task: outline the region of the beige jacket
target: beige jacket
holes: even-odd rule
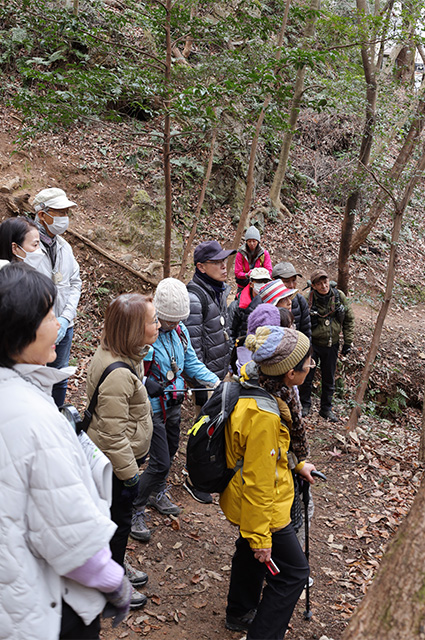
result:
[[[152,433],[151,407],[146,390],[140,379],[142,377],[141,362],[136,362],[126,357],[116,357],[99,346],[88,369],[87,384],[87,396],[90,401],[98,382],[103,372],[110,363],[121,360],[134,368],[138,375],[134,375],[131,371],[125,368],[117,368],[108,375],[99,388],[98,400],[88,432],[89,436],[111,461],[115,475],[121,480],[128,480],[138,473],[138,465],[136,460],[146,455],[149,450]]]

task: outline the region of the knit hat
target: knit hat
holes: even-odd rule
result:
[[[301,277],[303,276],[296,271],[292,263],[288,262],[280,262],[273,268],[272,275],[273,279],[283,278],[284,279],[290,278],[294,276]]]
[[[254,334],[257,328],[261,326],[271,325],[272,326],[280,326],[280,312],[274,305],[262,303],[257,306],[248,316],[247,331],[248,334]]]
[[[252,239],[256,240],[260,243],[261,238],[259,230],[254,226],[250,226],[247,230],[245,234],[245,241]]]
[[[290,296],[294,297],[298,290],[296,289],[288,289],[283,283],[280,279],[278,279],[264,285],[260,290],[259,294],[263,302],[275,305],[282,299]]]
[[[154,298],[154,304],[159,318],[172,323],[187,319],[190,312],[190,308],[189,295],[185,285],[181,281],[174,278],[166,278],[158,284]]]
[[[70,207],[77,206],[75,202],[70,201],[67,197],[65,191],[59,188],[49,188],[41,191],[36,195],[33,201],[34,210],[37,212],[51,208],[56,209],[64,209]]]
[[[251,281],[254,280],[266,280],[271,281],[270,273],[269,272],[266,268],[262,267],[256,267],[251,270],[249,277]]]
[[[285,328],[273,326],[265,326],[257,328],[255,335],[247,335],[244,346],[253,351],[252,359],[259,366],[261,371],[266,375],[277,376],[285,374],[296,366],[306,355],[310,348],[310,341],[304,334],[294,329]]]
[[[328,278],[329,277],[326,271],[322,268],[317,268],[319,269],[314,270],[311,275],[310,278],[310,282],[314,284],[316,280],[321,279],[319,278],[324,277]]]

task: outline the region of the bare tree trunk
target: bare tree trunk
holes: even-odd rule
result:
[[[366,108],[365,121],[357,169],[354,178],[356,186],[347,199],[341,230],[341,235],[338,262],[338,288],[347,294],[349,279],[349,259],[356,212],[361,192],[360,185],[360,179],[364,168],[369,162],[374,130],[376,113],[377,87],[372,49],[363,43],[361,53],[366,85]],[[365,0],[357,0],[357,11],[366,13],[367,6]]]
[[[404,143],[392,168],[388,176],[387,183],[396,182],[400,177],[407,164],[410,159],[415,145],[424,127],[425,105],[425,100],[423,96],[418,105],[417,114],[410,127]],[[368,221],[360,226],[354,234],[350,249],[350,255],[354,254],[365,241],[384,209],[388,201],[389,197],[388,193],[381,189],[370,208]]]
[[[171,18],[171,0],[166,0],[165,10],[166,9],[165,31],[166,35],[166,58],[165,81],[167,88],[167,98],[165,102],[166,115],[164,121],[163,154],[163,163],[165,187],[165,223],[164,246],[164,255],[163,274],[165,278],[170,276],[171,262],[171,241],[172,219],[172,189],[171,174],[170,151],[170,142],[171,122],[170,111],[169,86],[171,75],[171,57],[172,53],[171,32],[170,24]]]
[[[254,181],[254,176],[255,160],[259,137],[265,114],[271,100],[271,95],[268,95],[264,102],[256,124],[255,132],[251,147],[249,165],[247,175],[247,185],[243,209],[239,221],[238,225],[232,245],[232,248],[237,249],[241,241],[242,235],[248,218],[248,214],[251,206]],[[286,0],[284,14],[277,44],[278,48],[276,56],[277,61],[281,58],[281,49],[286,28],[291,0]],[[235,255],[229,257],[228,264],[228,271],[231,272],[235,259]]]
[[[375,578],[358,609],[354,613],[343,635],[343,640],[422,640],[425,636],[424,622],[425,616],[425,606],[423,574],[423,561],[425,553],[425,483],[423,479],[410,511],[401,525],[383,557],[381,565]]]
[[[79,10],[79,0],[73,0],[73,14],[74,16],[78,16]]]
[[[396,208],[391,241],[391,246],[388,266],[386,286],[383,303],[379,312],[374,331],[369,351],[366,358],[366,362],[356,394],[353,407],[347,425],[348,430],[354,429],[356,425],[361,412],[361,407],[368,384],[371,371],[379,345],[383,325],[391,300],[395,274],[395,264],[397,256],[397,250],[404,212],[412,195],[414,189],[423,175],[425,168],[425,144],[422,150],[422,154],[415,171],[410,180],[406,188],[401,203]]]
[[[419,451],[418,460],[421,462],[425,462],[425,377],[424,379],[424,388],[423,407],[422,418],[421,433]]]
[[[205,197],[206,191],[211,174],[212,169],[215,146],[217,131],[214,129],[211,141],[211,146],[207,168],[203,182],[197,208],[195,212],[193,225],[184,250],[181,266],[177,278],[182,279],[184,275],[188,259],[189,254],[196,232],[200,214]]]
[[[293,137],[295,133],[297,121],[299,115],[300,105],[304,89],[304,83],[306,68],[304,64],[297,72],[289,119],[289,128],[284,135],[283,142],[281,148],[278,165],[274,176],[269,195],[272,206],[277,212],[283,211],[289,213],[280,200],[280,194],[287,167],[290,149]],[[317,17],[315,13],[307,23],[304,35],[305,39],[313,36]],[[310,9],[317,11],[320,6],[320,0],[310,0]]]

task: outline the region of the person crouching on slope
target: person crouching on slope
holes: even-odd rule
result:
[[[232,468],[243,458],[243,467],[234,476],[220,497],[220,505],[227,519],[239,527],[239,536],[233,558],[226,616],[226,627],[232,630],[247,630],[247,640],[283,640],[293,611],[309,575],[309,566],[295,534],[290,515],[294,494],[294,486],[287,456],[290,445],[290,434],[293,418],[289,400],[291,387],[302,384],[310,369],[311,351],[310,341],[305,335],[293,329],[271,326],[257,328],[255,335],[248,335],[244,344],[253,351],[253,360],[242,367],[240,385],[258,385],[270,394],[270,398],[239,398],[226,426],[226,449],[227,467]],[[311,473],[315,468],[311,463],[300,461],[295,469],[307,482],[314,483]],[[280,571],[275,575],[268,571],[266,563],[272,559]],[[263,591],[264,577],[267,582]]]

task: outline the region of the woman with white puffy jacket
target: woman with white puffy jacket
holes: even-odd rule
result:
[[[127,613],[132,589],[121,567],[111,559],[109,542],[117,526],[109,519],[107,503],[99,497],[88,463],[73,428],[59,412],[51,396],[52,384],[68,376],[71,369],[61,370],[46,367],[56,358],[55,346],[59,325],[52,309],[56,293],[55,286],[50,279],[24,264],[9,264],[0,271],[0,480],[1,488],[0,517],[0,640],[16,640],[99,639],[100,614],[108,600],[115,608],[116,621]]]

